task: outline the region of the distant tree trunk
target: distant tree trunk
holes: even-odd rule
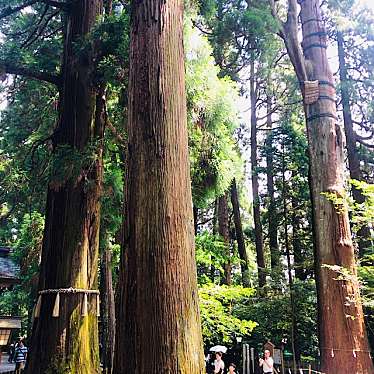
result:
[[[217,235],[217,231],[218,213],[218,199],[215,199],[214,206],[214,213],[212,223],[212,233],[215,237]],[[213,283],[214,283],[216,270],[214,263],[213,264],[214,258],[214,256],[215,255],[211,254],[211,261],[210,278]]]
[[[346,138],[346,144],[348,159],[349,170],[351,179],[362,181],[363,179],[362,173],[360,167],[360,161],[356,146],[356,135],[353,126],[351,111],[347,69],[345,59],[344,38],[342,32],[337,32],[338,51],[340,80],[341,82],[340,88],[342,101],[343,110],[344,126]],[[370,230],[368,226],[364,226],[357,232],[359,253],[360,257],[364,256],[365,250],[371,246],[370,238]],[[355,201],[360,204],[364,202],[365,198],[361,191],[354,186],[352,186],[352,194]]]
[[[297,370],[297,362],[299,362],[301,357],[300,352],[296,343],[297,328],[296,321],[296,313],[294,291],[294,285],[293,281],[290,248],[288,228],[288,218],[287,199],[288,195],[287,190],[285,172],[286,174],[284,147],[282,150],[282,180],[283,210],[284,232],[284,237],[285,249],[287,261],[287,268],[289,287],[290,294],[291,314],[291,342],[293,357],[293,362],[294,374]]]
[[[43,243],[39,284],[39,290],[46,290],[64,288],[97,289],[98,238],[100,218],[100,203],[102,176],[102,140],[103,135],[102,102],[97,98],[94,83],[94,71],[95,51],[93,45],[88,45],[84,51],[77,52],[75,45],[91,31],[102,11],[102,0],[83,0],[71,3],[69,11],[66,15],[64,50],[62,71],[63,83],[60,101],[60,112],[59,123],[53,137],[55,163],[51,182],[48,187],[45,230]],[[51,317],[56,295],[47,293],[42,297],[40,317],[34,320],[30,357],[27,370],[29,374],[59,373],[64,372],[84,374],[99,373],[99,350],[95,295],[88,295],[88,316],[82,316],[81,311],[84,298],[82,294],[60,294],[59,317]]]
[[[336,197],[344,196],[344,171],[343,136],[341,127],[337,123],[336,105],[333,97],[334,87],[333,77],[330,69],[326,52],[327,40],[318,0],[301,1],[301,15],[304,55],[302,54],[297,32],[298,8],[296,0],[289,0],[287,22],[283,24],[282,34],[290,57],[301,85],[306,86],[305,81],[319,80],[319,90],[324,91],[316,102],[304,105],[306,115],[311,169],[311,193],[313,204],[316,263],[316,274],[319,316],[319,328],[322,371],[328,373],[356,373],[369,374],[374,372],[373,364],[368,353],[369,349],[357,277],[357,270],[347,211],[341,206],[337,206],[322,194],[327,192]],[[270,0],[274,15],[275,11],[274,1]],[[349,276],[340,274],[339,268],[345,274],[350,273]]]
[[[302,281],[306,280],[307,276],[307,271],[305,271],[304,258],[302,251],[302,245],[301,238],[302,234],[300,230],[301,220],[300,214],[297,209],[297,199],[294,195],[291,198],[291,205],[292,209],[291,213],[292,233],[292,246],[294,255],[295,275],[296,278]]]
[[[193,205],[193,210],[194,226],[194,232],[196,236],[198,232],[198,208],[194,206]]]
[[[115,311],[114,296],[112,276],[112,255],[111,250],[107,249],[102,252],[101,261],[101,309],[102,337],[101,341],[102,347],[102,354],[103,374],[112,374],[115,342]]]
[[[261,219],[260,212],[259,184],[258,180],[257,159],[257,122],[256,111],[257,95],[255,71],[255,63],[253,58],[250,65],[251,76],[250,74],[250,89],[251,111],[251,163],[252,181],[253,203],[253,207],[255,231],[255,242],[257,259],[259,287],[262,288],[266,283],[266,272],[264,254]]]
[[[130,40],[129,115],[128,134],[128,170],[127,175],[125,248],[122,254],[120,283],[116,323],[116,349],[114,363],[114,374],[161,374],[204,373],[204,367],[200,320],[199,316],[195,258],[194,251],[194,232],[188,154],[183,41],[183,2],[179,0],[150,0],[145,2],[133,1]]]
[[[249,287],[250,283],[248,265],[248,259],[243,232],[240,212],[240,208],[237,187],[235,178],[233,180],[231,186],[231,200],[233,208],[233,212],[235,228],[236,238],[238,246],[238,250],[241,263],[242,283],[244,287]]]
[[[226,262],[224,265],[224,278],[222,279],[222,283],[228,285],[232,284],[230,252],[230,241],[229,224],[228,201],[228,195],[226,192],[223,196],[219,197],[218,202],[218,234],[222,237],[225,244],[226,250],[226,258],[227,256]]]
[[[272,102],[271,97],[269,94],[267,97],[267,126],[268,134],[266,138],[266,160],[267,192],[269,201],[268,210],[268,229],[269,243],[271,259],[271,269],[275,270],[279,267],[280,261],[280,253],[278,245],[278,225],[276,204],[275,200],[274,191],[274,175],[273,154],[273,150],[272,119]]]

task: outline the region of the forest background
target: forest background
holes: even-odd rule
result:
[[[297,363],[319,361],[318,310],[316,285],[313,219],[309,180],[309,155],[302,94],[276,15],[284,19],[288,2],[210,0],[186,4],[184,19],[184,33],[188,139],[201,322],[205,348],[220,343],[234,347],[238,337],[259,349],[267,339],[278,345],[282,343]],[[20,269],[21,283],[12,290],[0,293],[0,314],[21,315],[23,334],[31,336],[34,305],[37,301],[45,218],[48,210],[47,187],[54,188],[84,169],[82,191],[91,190],[94,181],[101,180],[98,244],[99,248],[98,279],[101,294],[101,340],[103,366],[112,367],[115,297],[118,290],[121,249],[124,245],[123,230],[127,166],[126,151],[128,107],[129,38],[130,34],[129,4],[124,1],[106,1],[103,15],[85,35],[74,40],[71,55],[78,59],[94,55],[90,83],[102,99],[102,126],[82,149],[72,149],[66,145],[56,147],[61,113],[62,57],[66,41],[65,6],[70,2],[50,1],[18,1],[2,0],[0,4],[0,69],[2,106],[0,121],[0,244],[14,249],[13,256]],[[369,2],[351,0],[331,1],[322,4],[330,63],[336,83],[338,118],[344,129],[346,140],[345,156],[347,183],[345,195],[325,194],[324,198],[337,206],[346,206],[349,212],[356,250],[357,269],[369,343],[374,346],[374,275],[373,271],[374,165],[373,142],[374,98],[374,14]],[[332,265],[337,277],[349,277],[340,265]]]

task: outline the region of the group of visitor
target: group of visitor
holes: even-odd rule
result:
[[[225,374],[223,373],[232,374],[240,374],[236,370],[236,366],[234,363],[230,363],[227,370],[229,371],[225,372],[225,364],[222,358],[223,354],[222,352],[216,352],[215,354],[214,367],[213,371],[207,371],[208,373],[217,374]],[[274,368],[274,362],[272,358],[269,350],[265,350],[263,358],[259,358],[259,366],[261,367],[264,374],[273,374],[275,369]],[[209,354],[208,357],[209,359]]]
[[[206,370],[208,374],[222,374],[226,373],[231,374],[239,374],[236,370],[236,366],[234,363],[230,363],[228,367],[228,371],[225,371],[225,364],[222,358],[223,354],[222,352],[215,352],[215,358],[214,363],[210,361],[211,357],[210,353],[206,358],[206,363],[207,365]]]

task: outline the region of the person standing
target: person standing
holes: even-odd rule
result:
[[[216,352],[216,358],[214,362],[214,374],[223,374],[225,366],[224,362],[222,359],[222,352]]]
[[[24,344],[23,340],[20,340],[16,348],[15,347],[14,358],[16,364],[15,373],[19,374],[22,373],[25,368],[28,350],[26,346]]]
[[[260,358],[259,363],[260,367],[262,367],[263,373],[266,374],[273,374],[274,370],[274,363],[273,359],[270,354],[270,352],[269,350],[265,350],[264,355],[264,359]]]
[[[237,374],[236,369],[236,365],[234,363],[230,363],[228,370],[228,374]]]

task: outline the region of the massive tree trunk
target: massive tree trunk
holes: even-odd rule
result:
[[[348,79],[347,69],[345,59],[344,38],[342,32],[337,32],[340,81],[340,88],[343,110],[344,125],[346,140],[346,144],[348,159],[350,178],[361,181],[363,180],[362,173],[360,167],[360,161],[356,145],[356,135],[354,130],[351,112]],[[360,257],[364,255],[366,249],[370,247],[370,228],[366,225],[360,229],[357,234],[358,238],[358,245]],[[361,191],[354,186],[352,186],[352,194],[355,201],[359,204],[364,202],[365,198]]]
[[[103,134],[102,101],[98,98],[93,84],[95,51],[92,44],[78,54],[75,45],[90,32],[102,10],[102,0],[83,0],[71,3],[69,11],[66,16],[65,37],[62,73],[63,83],[60,104],[60,114],[59,123],[53,138],[55,164],[51,181],[48,187],[45,230],[43,243],[39,287],[39,291],[73,287],[77,289],[96,290],[98,286],[97,277],[98,242],[102,172],[102,148],[101,141]],[[63,372],[89,374],[99,373],[99,363],[96,294],[88,294],[88,315],[83,316],[85,298],[83,293],[60,293],[59,317],[52,317],[56,295],[48,291],[41,297],[41,310],[39,318],[35,318],[31,343],[31,355],[27,371],[32,374],[57,373]]]
[[[266,283],[266,272],[264,254],[261,219],[260,212],[259,184],[258,180],[257,159],[257,119],[256,114],[257,94],[255,74],[255,63],[253,57],[250,66],[250,90],[251,112],[251,164],[252,182],[253,204],[253,208],[255,232],[255,242],[257,259],[259,287],[262,288]]]
[[[222,238],[225,244],[226,252],[226,261],[224,265],[224,278],[222,279],[222,283],[227,285],[231,285],[232,283],[230,252],[230,239],[229,224],[228,201],[228,193],[226,193],[222,196],[218,198],[218,233]]]
[[[102,352],[101,354],[104,374],[112,374],[115,342],[115,308],[112,275],[112,254],[109,249],[105,249],[101,256],[101,272],[100,276],[101,284],[100,290],[102,295],[101,300],[101,330],[102,334],[101,338]]]
[[[268,231],[271,260],[271,269],[276,271],[280,263],[280,253],[278,245],[278,227],[277,212],[274,191],[274,176],[273,153],[272,117],[272,103],[271,96],[267,95],[267,126],[268,134],[266,138],[266,168],[268,201]]]
[[[288,18],[281,31],[290,57],[301,85],[304,89],[304,105],[307,122],[307,128],[311,169],[311,192],[313,205],[316,264],[316,274],[318,297],[321,361],[323,373],[352,373],[369,374],[374,372],[373,365],[369,355],[369,349],[356,271],[356,264],[347,211],[341,206],[337,206],[322,193],[339,198],[344,195],[344,162],[342,129],[337,122],[336,105],[334,95],[334,84],[326,53],[327,39],[318,0],[305,0],[301,2],[301,16],[304,54],[302,54],[297,38],[297,30],[298,8],[296,0],[289,0]],[[316,101],[308,101],[305,91],[309,84],[304,82],[318,80],[318,88],[319,96]],[[274,1],[270,0],[274,15],[275,11]]]
[[[240,208],[237,187],[235,178],[232,180],[231,187],[231,199],[233,210],[234,221],[235,227],[235,231],[238,248],[239,256],[241,261],[242,283],[245,288],[250,286],[249,272],[248,265],[248,259],[243,232],[240,212]]]
[[[132,1],[130,49],[128,152],[125,246],[121,262],[121,273],[116,323],[116,349],[113,373],[150,374],[172,374],[203,373],[204,369],[194,250],[194,234],[188,153],[184,72],[183,33],[183,2],[179,0],[150,0],[145,2]]]

